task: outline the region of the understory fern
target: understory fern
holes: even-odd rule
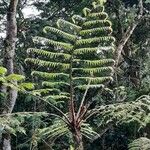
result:
[[[63,19],[58,19],[55,27],[46,26],[43,30],[45,34],[45,37],[41,37],[37,36],[33,38],[35,44],[35,48],[29,48],[27,51],[29,57],[25,61],[30,65],[34,66],[31,74],[36,81],[38,81],[38,87],[42,88],[33,91],[34,93],[43,97],[46,101],[53,102],[54,104],[60,101],[64,101],[68,106],[68,111],[66,114],[68,118],[69,125],[67,126],[57,122],[56,124],[60,124],[55,127],[55,123],[51,126],[40,131],[39,134],[47,135],[49,132],[49,135],[57,137],[58,136],[64,134],[69,131],[74,132],[78,135],[77,131],[80,131],[82,135],[86,136],[88,138],[92,139],[96,134],[88,124],[83,123],[84,117],[87,111],[86,109],[83,110],[82,108],[86,108],[85,97],[88,90],[100,89],[105,87],[106,84],[114,79],[112,78],[114,61],[112,58],[115,47],[114,43],[116,39],[111,35],[112,33],[111,23],[108,18],[108,14],[104,11],[104,7],[101,2],[97,1],[92,3],[92,9],[86,8],[83,9],[83,16],[74,15],[69,22]],[[56,131],[60,126],[61,130]]]
[[[150,139],[149,139],[145,137],[140,137],[142,138],[139,138],[135,140],[131,143],[129,145],[129,150],[149,150],[150,148]]]
[[[113,125],[120,125],[133,123],[136,124],[138,131],[141,129],[144,129],[150,122],[150,96],[148,95],[144,95],[135,100],[136,101],[122,103],[114,104],[103,106],[99,106],[101,107],[94,109],[96,110],[89,111],[89,114],[98,114],[99,122],[97,118],[97,121],[99,126],[109,126],[110,124]]]

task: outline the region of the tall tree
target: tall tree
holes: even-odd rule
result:
[[[15,49],[17,37],[17,29],[16,16],[16,12],[17,8],[18,0],[11,0],[9,4],[8,10],[7,13],[7,21],[6,34],[6,38],[4,42],[3,57],[3,67],[4,65],[6,69],[7,67],[8,75],[14,73],[14,63]],[[17,96],[17,92],[16,90],[9,87],[9,88],[4,87],[1,88],[2,92],[6,93],[6,98],[3,107],[2,113],[12,113],[16,100]],[[3,133],[2,145],[2,149],[5,150],[11,150],[11,141],[10,134],[8,133],[4,134]]]

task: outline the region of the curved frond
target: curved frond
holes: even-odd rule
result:
[[[83,28],[75,24],[62,19],[58,19],[57,24],[58,28],[65,29],[67,26],[69,29],[69,31],[73,31],[74,33],[79,31]]]
[[[53,53],[55,52],[50,52],[46,50],[39,49],[33,48],[29,48],[27,51],[27,53],[32,54],[36,54],[41,56],[45,56],[51,59],[57,59],[62,58],[66,60],[70,60],[71,56],[70,54],[66,54],[61,52],[59,53],[57,52]]]
[[[145,137],[141,137],[141,138],[135,140],[131,143],[130,143],[128,148],[130,149],[128,150],[149,150],[150,148],[150,139],[149,139]]]
[[[67,33],[63,31],[56,28],[51,27],[47,26],[44,28],[44,32],[47,33],[49,32],[57,35],[66,39],[70,41],[75,41],[77,38],[77,36],[72,34]]]
[[[81,129],[81,131],[82,135],[91,140],[98,136],[98,133],[97,133],[91,128],[89,124],[84,124],[86,123],[82,124]]]
[[[50,45],[55,46],[59,48],[63,48],[65,50],[69,51],[73,49],[73,45],[69,44],[71,43],[66,43],[52,40],[46,38],[40,37],[34,37],[33,39],[34,43],[41,43],[43,45],[48,45],[46,44]]]
[[[40,67],[53,67],[53,68],[57,67],[61,67],[63,69],[69,69],[70,64],[57,62],[51,62],[38,59],[32,58],[28,58],[24,61],[27,62],[29,62]]]

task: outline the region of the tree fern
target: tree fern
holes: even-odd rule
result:
[[[114,51],[114,44],[115,40],[113,36],[111,36],[112,30],[111,26],[111,22],[108,20],[108,16],[106,12],[104,12],[103,1],[97,1],[92,4],[93,8],[91,9],[87,8],[83,9],[83,16],[75,15],[71,18],[71,21],[67,21],[62,19],[59,19],[56,24],[56,27],[52,27],[46,26],[44,29],[45,37],[34,37],[33,40],[37,48],[29,48],[27,51],[30,56],[26,59],[26,63],[33,65],[37,67],[32,73],[33,77],[38,78],[43,91],[38,90],[32,92],[39,93],[50,90],[50,92],[43,96],[48,100],[52,99],[57,101],[66,99],[68,103],[68,116],[70,125],[69,130],[78,134],[77,132],[84,131],[84,135],[90,137],[94,132],[89,132],[88,127],[87,129],[79,128],[83,126],[81,119],[84,119],[84,114],[88,110],[84,110],[80,108],[86,107],[85,98],[80,98],[81,100],[76,101],[76,106],[80,104],[79,108],[75,107],[75,99],[78,92],[83,94],[88,92],[88,89],[100,89],[104,87],[106,83],[113,80],[112,76],[113,70],[114,60],[112,59],[112,55]],[[64,130],[65,133],[68,130]],[[56,92],[55,90],[59,90]]]
[[[93,113],[98,114],[99,118],[98,125],[101,126],[107,126],[111,124],[120,125],[134,123],[136,124],[138,130],[145,128],[150,122],[150,96],[146,95],[143,95],[136,100],[132,102],[121,103],[108,105],[105,106],[101,106],[98,108],[89,112],[90,115],[95,114]]]

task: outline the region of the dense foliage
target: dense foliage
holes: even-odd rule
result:
[[[12,150],[22,149],[20,150],[37,149],[41,150],[52,149],[68,149],[72,150],[82,141],[85,149],[90,150],[96,150],[100,149],[105,150],[149,150],[150,128],[150,79],[149,24],[150,20],[149,15],[150,4],[149,0],[141,1],[143,0],[106,0],[101,0],[94,2],[90,0],[18,0],[16,19],[17,19],[17,35],[14,60],[14,73],[9,75],[9,68],[0,67],[0,112],[0,130],[0,144],[6,136],[11,137],[11,146]],[[10,1],[6,0],[0,0],[0,66],[4,66],[3,61],[5,55],[6,41],[5,36],[7,29],[7,14]],[[9,93],[9,88],[19,92],[15,106],[12,113],[6,114],[2,111],[8,107],[6,99]],[[32,8],[36,9],[39,12],[26,17],[27,11]],[[119,60],[117,54],[120,44],[123,46]],[[7,87],[7,91],[1,90],[3,87]],[[79,136],[80,131],[83,136]],[[125,39],[125,44],[122,44]],[[3,148],[1,143],[0,148]]]

